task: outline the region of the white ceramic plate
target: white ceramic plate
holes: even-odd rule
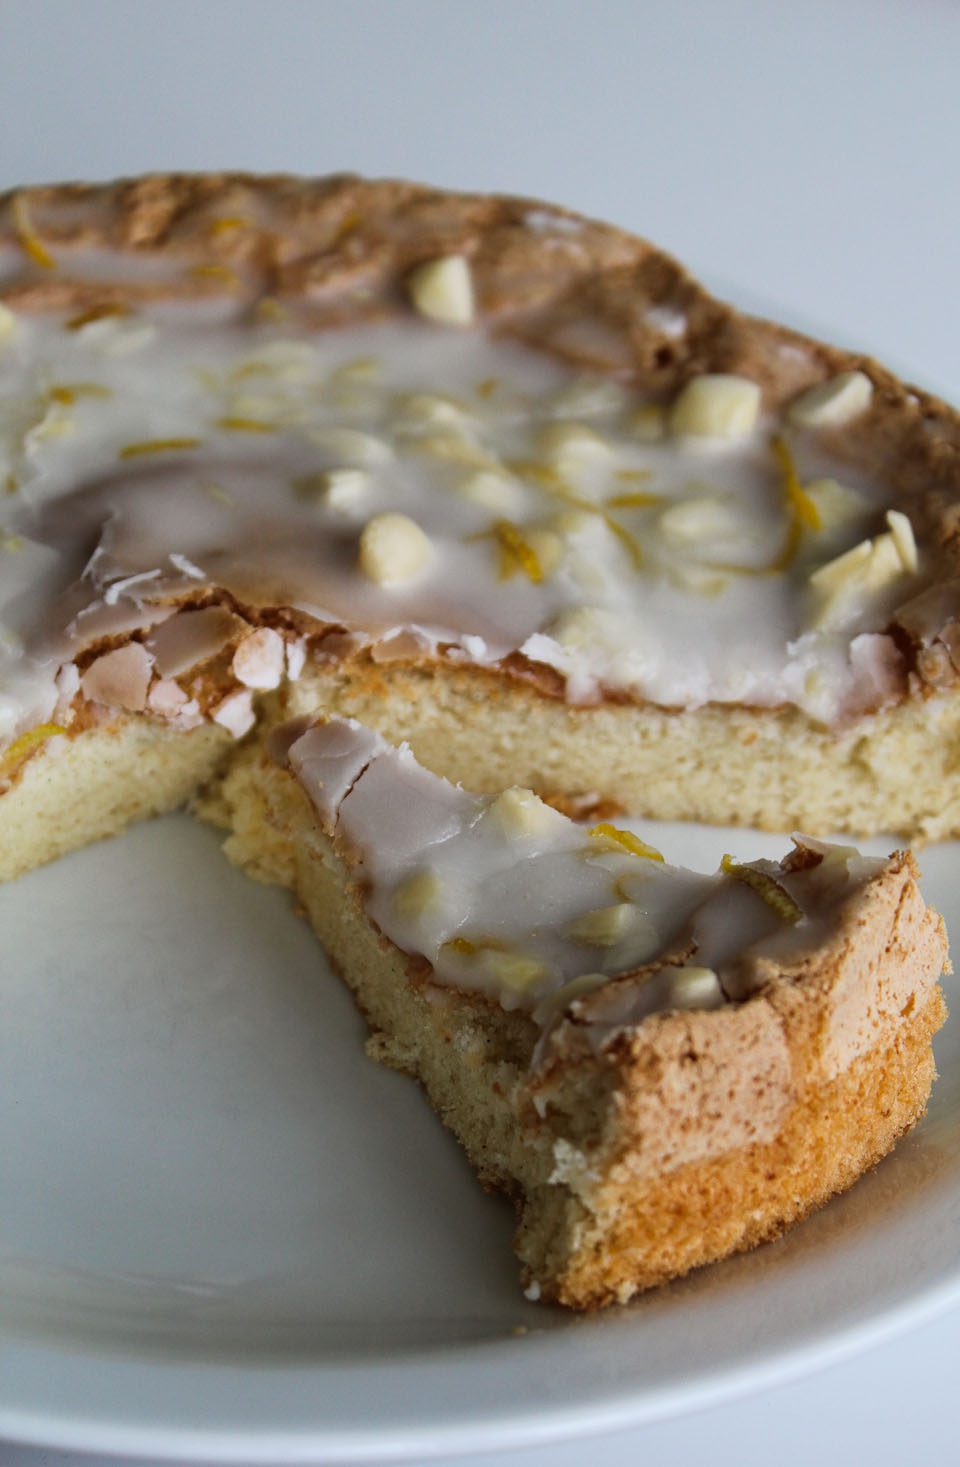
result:
[[[143,1455],[260,1460],[401,1458],[538,1441],[664,1415],[792,1373],[916,1318],[960,1294],[960,1025],[948,1025],[937,1044],[941,1075],[927,1120],[873,1175],[780,1242],[596,1319],[528,1305],[518,1291],[508,1206],[483,1194],[413,1083],[364,1059],[362,1023],[285,894],[250,883],[221,858],[213,832],[180,815],[142,827],[0,890],[3,1019],[0,1032],[0,1436],[30,1442]],[[746,855],[782,852],[785,838],[676,826],[655,833],[674,858],[711,868],[725,848]],[[960,846],[925,853],[926,891],[960,930]]]

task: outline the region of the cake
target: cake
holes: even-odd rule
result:
[[[220,789],[218,815],[231,829],[226,852],[255,876],[289,884],[371,1025],[374,1056],[415,1076],[487,1185],[506,1191],[518,1208],[517,1246],[528,1296],[583,1309],[606,1305],[771,1237],[856,1179],[923,1113],[933,1075],[930,1040],[946,1015],[937,981],[947,958],[942,922],[921,900],[912,857],[864,858],[851,848],[800,837],[782,862],[726,860],[713,877],[668,866],[659,851],[609,821],[580,825],[517,786],[484,798],[454,786],[356,721],[300,719],[274,729],[263,752],[252,748],[235,765]]]
[[[192,798],[235,827],[228,846],[247,865],[293,884],[295,836],[271,818],[253,832],[250,813],[297,781],[261,756],[272,731],[298,718],[354,720],[431,773],[489,797],[520,787],[572,817],[614,830],[621,813],[807,832],[773,883],[805,882],[835,859],[814,842],[834,830],[939,839],[960,830],[956,512],[960,474],[958,418],[947,406],[864,359],[741,314],[711,297],[664,253],[622,231],[540,203],[357,179],[165,175],[112,183],[17,190],[0,198],[0,871],[5,879]],[[765,1236],[856,1176],[921,1112],[933,1071],[928,1045],[941,1000],[905,998],[900,1030],[881,992],[898,983],[876,935],[885,931],[904,982],[919,983],[943,955],[917,895],[909,856],[854,884],[849,909],[873,913],[863,939],[877,1042],[825,1080],[818,1039],[791,1033],[788,1062],[816,1078],[776,1135],[805,1118],[847,1161],[798,1187],[793,1205],[773,1187],[746,1231],[675,1248],[671,1264],[636,1263],[636,1240],[603,1244],[630,1264],[544,1261],[528,1224],[520,1250],[533,1281],[567,1303],[598,1303]],[[717,1012],[626,1022],[623,1055],[605,1072],[572,1017],[549,1031],[567,1105],[581,1076],[583,1125],[602,1072],[643,1106],[637,1079],[649,1034],[723,1034],[816,991],[826,1034],[843,965],[828,942],[813,979],[786,983]],[[531,1059],[532,1016],[452,986],[443,1002],[477,1010],[523,1065]],[[832,1130],[857,1110],[850,1096],[880,1093],[887,1114],[860,1152]],[[483,1159],[464,1135],[482,1173],[517,1194],[528,1182]],[[301,796],[294,827],[311,846]]]

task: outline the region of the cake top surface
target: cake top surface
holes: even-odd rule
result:
[[[88,698],[188,722],[201,715],[176,681],[184,666],[257,627],[235,670],[238,690],[276,685],[319,639],[383,658],[442,659],[498,667],[578,703],[616,696],[684,708],[714,702],[799,706],[820,721],[842,722],[952,677],[952,547],[944,526],[957,489],[956,424],[947,408],[897,385],[883,370],[722,308],[661,253],[617,230],[521,200],[488,199],[344,178],[314,182],[222,176],[14,193],[0,202],[0,464],[0,741],[63,715],[78,686]],[[241,733],[249,713],[238,702],[221,713]]]
[[[888,861],[860,856],[853,848],[797,838],[794,851],[781,862],[725,863],[710,876],[675,867],[633,833],[603,822],[589,829],[548,806],[529,790],[511,788],[496,796],[476,796],[421,767],[407,747],[398,749],[353,719],[298,719],[271,734],[268,749],[299,780],[319,820],[351,867],[370,920],[403,952],[426,960],[433,981],[489,996],[507,1009],[522,1009],[547,1028],[573,1004],[586,1002],[597,1038],[665,1009],[712,1009],[746,998],[769,982],[772,972],[801,971],[808,959],[843,930],[845,905],[888,868]]]

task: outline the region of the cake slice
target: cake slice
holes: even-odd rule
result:
[[[252,874],[291,886],[371,1026],[370,1053],[418,1078],[440,1116],[460,1140],[484,1185],[503,1189],[518,1206],[517,1248],[527,1295],[587,1310],[614,1302],[771,1237],[858,1178],[923,1114],[934,1073],[930,1039],[946,1017],[938,979],[947,963],[943,922],[922,900],[909,853],[878,859],[801,836],[780,863],[724,861],[722,871],[708,876],[673,867],[639,837],[608,822],[580,826],[521,787],[479,797],[422,768],[411,753],[352,720],[299,718],[273,731],[266,752],[251,749],[235,762],[208,814],[231,826],[226,852]]]

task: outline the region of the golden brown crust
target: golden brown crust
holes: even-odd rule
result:
[[[923,1113],[934,1073],[929,1041],[947,1016],[937,981],[947,964],[943,920],[922,902],[913,857],[898,852],[880,875],[848,900],[828,938],[793,964],[768,964],[754,975],[766,985],[743,1004],[707,1013],[669,1013],[624,1030],[600,1051],[590,1029],[571,1021],[557,1037],[553,1063],[536,1084],[540,1110],[558,1107],[566,1128],[602,1074],[607,1103],[593,1112],[602,1125],[564,1156],[563,1168],[578,1206],[577,1241],[561,1274],[546,1282],[545,1292],[570,1306],[590,1308],[619,1299],[771,1237],[850,1184],[881,1157]]]
[[[561,1277],[543,1289],[543,1296],[573,1308],[594,1309],[618,1302],[716,1260],[768,1242],[851,1185],[875,1165],[924,1114],[934,1074],[931,1039],[947,1017],[939,988],[889,1043],[861,1057],[828,1085],[805,1088],[791,1107],[774,1139],[688,1163],[642,1187],[623,1185],[609,1199],[610,1226],[602,1236],[586,1227],[578,1250]],[[517,1248],[523,1257],[525,1237],[521,1226]]]

